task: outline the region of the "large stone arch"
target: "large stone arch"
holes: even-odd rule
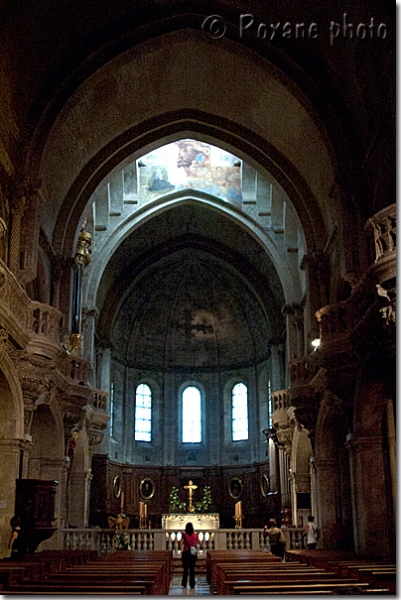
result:
[[[72,239],[65,243],[65,223],[78,220],[92,191],[107,172],[127,155],[176,131],[204,129],[215,138],[225,140],[233,147],[239,147],[273,174],[289,195],[299,215],[307,236],[311,236],[308,245],[310,252],[321,248],[325,237],[322,220],[331,216],[319,209],[327,202],[335,177],[333,154],[322,124],[301,92],[296,95],[287,89],[288,79],[283,83],[276,67],[256,54],[227,39],[216,47],[200,33],[192,30],[171,33],[148,41],[139,48],[122,53],[92,73],[72,94],[62,106],[43,147],[39,163],[31,163],[30,176],[38,175],[43,182],[42,193],[46,203],[46,222],[41,223],[50,238],[59,212],[60,216],[56,228],[55,243],[71,250],[77,223],[74,222]],[[249,89],[260,88],[260,94],[253,102],[249,102]],[[72,130],[80,139],[78,148]]]
[[[288,303],[299,301],[301,292],[299,286],[292,276],[275,243],[270,239],[256,222],[243,213],[234,209],[220,200],[195,191],[184,191],[164,197],[160,200],[147,205],[122,223],[110,236],[104,246],[102,253],[98,255],[88,269],[88,277],[85,294],[85,302],[88,306],[96,304],[97,291],[105,268],[110,258],[124,239],[125,239],[150,219],[167,211],[172,211],[177,207],[187,205],[200,206],[221,216],[234,223],[255,240],[264,250],[277,271],[283,288],[285,300]]]

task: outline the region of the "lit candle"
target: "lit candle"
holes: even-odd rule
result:
[[[143,516],[146,517],[147,515],[147,505],[148,504],[144,503],[144,509]]]
[[[124,505],[124,491],[121,492],[121,496],[120,503],[121,511],[123,511]]]

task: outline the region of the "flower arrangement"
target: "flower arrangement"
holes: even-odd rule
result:
[[[174,486],[173,487],[169,496],[169,512],[172,513],[181,513],[186,512],[186,503],[180,501],[178,494],[178,488]]]
[[[115,550],[130,550],[131,548],[129,544],[128,536],[126,530],[116,530],[113,540],[113,546]]]
[[[209,511],[212,503],[211,490],[210,486],[205,486],[203,493],[203,497],[202,500],[194,504],[195,512],[201,513],[205,513]]]

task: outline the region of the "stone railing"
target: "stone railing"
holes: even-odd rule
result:
[[[288,409],[290,405],[287,395],[287,390],[280,390],[278,391],[272,392],[271,395],[272,403],[274,408],[274,412],[284,409]]]
[[[291,379],[291,382],[306,383],[310,381],[314,376],[317,372],[319,367],[313,359],[313,357],[307,356],[298,359],[294,359],[289,362]],[[291,398],[289,402],[291,405]]]
[[[98,411],[102,411],[105,412],[107,408],[107,401],[108,393],[101,390],[92,390],[92,398],[91,403],[90,403],[94,410]]]
[[[268,550],[261,529],[221,529],[219,530],[202,531],[198,533],[202,547],[199,553],[200,558],[205,555],[207,550],[263,549]],[[58,533],[59,544],[60,548],[73,550],[84,549],[96,550],[101,554],[114,552],[114,529],[60,529]],[[170,531],[159,529],[148,529],[144,530],[128,529],[126,531],[129,547],[133,550],[171,550],[176,558],[181,555],[180,541],[182,537],[182,530]],[[300,546],[290,544],[299,544],[302,539],[301,528],[296,536],[294,532],[299,530],[294,528],[284,530],[287,538],[287,548],[295,549]]]
[[[304,533],[304,528],[293,527],[289,527],[282,531],[284,531],[286,537],[287,543],[287,549],[293,550],[296,549],[302,549],[306,548]]]
[[[91,366],[89,361],[85,358],[74,355],[67,355],[63,363],[63,374],[67,377],[74,380],[77,383],[82,382],[87,383],[90,373]]]

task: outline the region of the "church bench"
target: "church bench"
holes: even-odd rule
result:
[[[80,564],[84,564],[90,560],[95,560],[98,554],[97,551],[89,550],[49,550],[31,554],[26,554],[23,561],[30,562],[44,562],[48,571],[59,571],[69,566]]]
[[[390,563],[381,560],[373,559],[360,559],[356,560],[342,560],[340,561],[336,560],[328,561],[328,567],[332,570],[338,573],[339,575],[344,574],[346,577],[348,572],[348,567],[356,565],[360,566],[364,565],[368,566],[377,564],[381,566],[388,566]]]
[[[290,592],[331,591],[336,590],[334,589],[344,587],[344,583],[339,581],[332,583],[327,583],[321,582],[312,584],[303,583],[294,585],[286,583],[272,585],[268,584],[261,585],[233,586],[233,595],[244,594],[252,595],[259,592],[264,593],[269,592],[273,593],[280,592]],[[369,584],[358,582],[346,584],[346,587],[362,587],[367,588]]]
[[[109,595],[120,594],[150,595],[149,586],[139,585],[113,585],[109,586],[103,585],[91,585],[85,586],[81,584],[77,585],[72,584],[63,586],[51,584],[47,584],[42,582],[30,585],[15,585],[4,591],[7,595],[11,593],[24,595],[34,593],[42,595],[47,595],[60,594],[64,595],[77,594],[105,594]]]
[[[157,572],[147,574],[145,573],[138,572],[129,574],[119,573],[112,574],[108,573],[86,575],[71,573],[67,575],[61,574],[57,574],[53,575],[47,579],[47,583],[63,586],[71,584],[79,585],[83,582],[84,587],[91,585],[104,585],[108,586],[115,585],[143,585],[149,588],[149,594],[154,595],[158,595],[166,592],[166,587],[161,581],[157,581]],[[167,592],[169,587],[168,585]]]
[[[265,552],[256,550],[239,550],[217,551],[209,551],[208,549],[206,556],[206,571],[207,579],[210,585],[212,593],[217,584],[216,573],[217,565],[219,564],[236,562],[247,563],[255,562],[260,563],[281,563],[281,559],[273,555],[266,554]]]
[[[230,562],[238,560],[244,561],[247,560],[270,560],[274,562],[281,562],[280,558],[260,550],[207,550],[206,554],[207,574],[208,578],[210,575],[210,568],[213,563],[220,562]]]
[[[261,575],[265,576],[269,573],[274,576],[284,573],[316,573],[317,569],[313,567],[305,567],[305,565],[301,563],[293,565],[293,563],[288,564],[284,563],[272,563],[267,565],[262,563],[248,563],[242,564],[238,562],[236,563],[230,563],[218,564],[216,576],[217,580],[217,589],[221,589],[225,579],[240,577],[242,578],[249,575]]]
[[[300,570],[294,570],[280,569],[281,570],[252,569],[248,570],[245,566],[244,568],[233,570],[235,571],[229,570],[228,571],[222,570],[219,574],[217,585],[217,593],[222,593],[226,582],[230,582],[238,580],[253,580],[257,579],[265,581],[272,579],[278,580],[279,579],[288,580],[289,578],[300,577],[306,578],[311,577],[316,577],[320,572],[316,570],[310,570],[306,571]]]
[[[319,549],[311,550],[303,549],[301,550],[286,550],[285,555],[285,561],[290,562],[294,560],[299,560],[307,563],[308,564],[312,564],[321,568],[328,568],[328,561],[334,561],[359,560],[355,552],[326,549]]]
[[[249,571],[254,570],[262,570],[264,571],[275,568],[283,568],[284,563],[279,562],[267,561],[260,560],[255,562],[251,561],[244,561],[238,560],[234,562],[214,563],[213,562],[211,570],[211,589],[216,590],[218,587],[220,582],[224,580],[224,574],[231,570],[246,569]]]
[[[10,561],[4,563],[0,560],[0,573],[8,573],[8,579],[11,581],[25,580],[30,581],[38,581],[45,578],[47,572],[43,563],[35,563],[33,564],[28,562],[17,560],[19,561]]]
[[[315,578],[309,577],[311,578],[303,578],[299,579],[295,578],[290,578],[286,580],[282,579],[272,579],[268,578],[257,580],[239,580],[226,582],[223,590],[218,594],[223,595],[234,595],[236,590],[243,588],[247,589],[251,586],[258,586],[262,588],[265,586],[276,587],[300,586],[305,585],[309,586],[314,585],[320,586],[334,584],[341,584],[342,587],[351,584],[356,584],[359,582],[354,579],[340,581],[336,578],[325,578],[319,577]]]
[[[343,566],[340,570],[340,575],[343,576],[358,577],[358,574],[363,571],[367,574],[369,571],[392,570],[396,570],[396,564],[371,563],[365,562],[367,563],[360,563],[353,565]]]
[[[105,563],[81,567],[70,568],[60,574],[61,577],[68,576],[91,578],[113,579],[130,577],[131,579],[139,576],[142,578],[146,577],[153,580],[158,589],[164,590],[168,589],[172,578],[169,566],[165,563],[153,563],[149,561],[148,563],[139,564],[127,563],[124,565],[117,565]]]
[[[138,591],[134,591],[128,590],[130,591],[114,591],[112,595],[144,595]],[[93,595],[93,591],[84,591],[80,590],[78,591],[69,591],[67,595],[77,595],[81,596],[86,595]],[[24,591],[23,595],[42,595],[45,593],[42,591]],[[52,590],[51,595],[65,595],[65,592],[61,590],[53,591]],[[10,595],[14,594],[17,595],[21,595],[21,591],[12,591],[8,590],[6,595]],[[106,591],[97,591],[95,595],[110,595],[110,592]]]
[[[396,593],[396,568],[373,568],[366,568],[358,569],[356,573],[360,581],[368,583],[374,588],[382,587],[384,586],[389,588],[390,592],[395,595]],[[353,569],[350,570],[353,572]]]
[[[332,595],[332,591],[326,590],[311,590],[307,591],[276,591],[272,592],[268,591],[254,591],[251,596],[264,595],[326,595]],[[374,589],[364,588],[366,594],[381,595],[390,595],[390,592],[388,588]],[[236,595],[249,595],[248,592],[244,593],[240,592]]]

